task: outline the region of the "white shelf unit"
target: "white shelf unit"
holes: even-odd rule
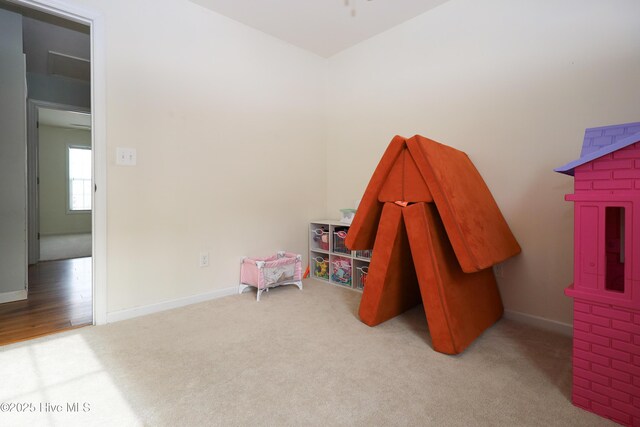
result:
[[[344,244],[344,238],[349,229],[349,225],[335,220],[319,220],[310,222],[309,229],[309,261],[311,277],[328,282],[332,284],[362,291],[365,284],[372,251],[350,251]]]

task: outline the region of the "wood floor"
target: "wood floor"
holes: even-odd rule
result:
[[[91,257],[65,260],[42,262],[29,267],[29,285],[28,300],[0,304],[0,345],[7,344],[82,326],[88,325],[92,323]]]

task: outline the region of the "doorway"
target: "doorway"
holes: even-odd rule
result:
[[[22,38],[26,67],[24,80],[27,84],[28,101],[27,114],[28,151],[27,172],[28,178],[26,243],[28,264],[28,280],[24,287],[25,298],[0,305],[0,345],[62,330],[95,323],[94,296],[96,263],[104,272],[105,259],[94,257],[95,247],[99,248],[100,257],[104,256],[104,231],[100,225],[97,239],[94,230],[104,219],[104,198],[96,195],[98,176],[104,174],[103,158],[96,155],[104,150],[104,139],[93,134],[94,118],[89,114],[95,101],[92,80],[94,73],[91,68],[92,50],[91,19],[84,20],[75,15],[69,20],[64,17],[71,12],[49,8],[46,1],[27,1],[8,2],[0,0],[0,12],[21,15]],[[96,203],[98,215],[94,215]],[[105,318],[106,311],[99,316]]]
[[[29,199],[33,208],[29,210],[29,264],[74,258],[91,257],[92,241],[92,158],[91,115],[88,109],[29,100],[29,123],[31,128],[35,128],[30,134],[28,146],[31,161],[28,168],[29,184]]]

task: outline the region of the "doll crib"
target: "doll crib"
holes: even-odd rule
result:
[[[260,301],[260,296],[262,292],[267,291],[271,288],[289,284],[296,285],[302,291],[302,278],[301,255],[280,251],[273,256],[262,258],[257,258],[243,257],[241,267],[239,291],[240,295],[247,288],[251,286],[257,288],[257,301]]]

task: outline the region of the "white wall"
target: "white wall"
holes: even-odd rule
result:
[[[340,207],[350,207],[361,195],[384,149],[395,133],[409,137],[418,133],[467,152],[487,183],[524,251],[504,265],[504,279],[499,279],[501,292],[507,309],[564,322],[571,322],[571,300],[563,295],[563,289],[572,282],[572,205],[562,198],[572,191],[572,178],[554,173],[552,169],[578,157],[585,127],[636,121],[640,118],[640,44],[640,2],[633,0],[573,0],[551,1],[527,0],[452,0],[431,11],[329,59],[329,118],[327,180],[328,213],[333,215]]]
[[[340,207],[349,207],[359,198],[386,145],[394,134],[422,134],[467,152],[487,182],[523,248],[523,254],[507,263],[500,284],[506,308],[567,323],[571,317],[571,301],[561,293],[572,277],[572,206],[562,198],[573,186],[570,178],[553,173],[552,168],[578,156],[584,127],[637,120],[640,113],[640,31],[634,21],[640,9],[638,1],[565,0],[561,1],[454,0],[326,61],[186,1],[67,0],[103,13],[106,24],[108,183],[108,310],[112,312],[222,289],[237,283],[239,256],[269,253],[280,248],[305,253],[307,220],[337,214]],[[132,147],[138,150],[138,167],[115,166],[115,147]],[[213,266],[201,269],[197,266],[198,252],[209,250]]]
[[[26,111],[25,88],[25,66],[22,51],[22,36],[21,15],[0,9],[0,303],[25,298],[26,270]]]
[[[108,169],[108,312],[113,312],[227,288],[238,284],[240,258],[244,255],[266,255],[282,248],[304,254],[307,246],[307,220],[324,215],[326,208],[326,173],[324,99],[325,63],[322,59],[186,1],[124,1],[72,0],[68,1],[103,13],[106,24],[106,65]],[[137,167],[115,166],[115,147],[137,148]],[[200,251],[210,252],[211,267],[198,268],[198,258]]]
[[[68,188],[67,155],[68,145],[91,147],[91,131],[81,129],[70,129],[50,126],[40,125],[39,130],[39,195],[40,231],[41,235],[53,235],[91,232],[91,213],[68,213]]]

